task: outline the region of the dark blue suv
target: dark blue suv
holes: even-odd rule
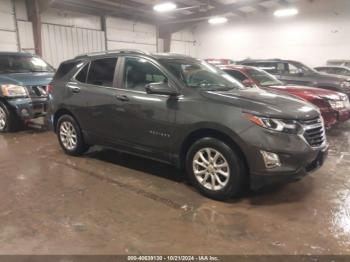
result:
[[[39,57],[28,53],[20,53],[0,52],[0,132],[7,132],[15,130],[26,120],[35,118],[46,115],[46,110],[48,97],[47,92],[47,87],[53,77],[54,69]]]

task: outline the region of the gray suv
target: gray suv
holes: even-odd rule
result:
[[[121,50],[107,53],[84,55],[62,63],[58,70],[50,88],[49,121],[52,128],[57,134],[58,140],[62,148],[67,154],[75,156],[83,154],[91,145],[100,145],[114,148],[121,151],[161,161],[185,169],[192,183],[202,194],[215,199],[223,200],[238,194],[248,180],[252,188],[258,188],[268,183],[296,180],[321,166],[327,154],[327,145],[323,122],[318,110],[308,103],[289,96],[271,93],[255,88],[247,89],[227,74],[203,61],[181,55],[165,54],[148,54],[136,51]]]
[[[238,63],[239,64],[257,67],[266,71],[276,76],[280,80],[288,84],[294,84],[306,86],[316,87],[335,91],[347,94],[350,99],[350,77],[344,76],[331,75],[319,72],[297,61],[289,60],[274,59],[270,60],[252,60],[248,59],[250,60],[245,60]]]

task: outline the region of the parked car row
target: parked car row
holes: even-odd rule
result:
[[[40,115],[47,114],[48,125],[56,134],[59,143],[65,153],[74,156],[83,155],[92,145],[100,145],[173,165],[186,171],[192,184],[204,195],[216,199],[223,200],[239,194],[248,183],[253,190],[272,183],[296,181],[322,166],[327,156],[328,146],[325,130],[325,121],[329,127],[337,121],[349,118],[349,101],[347,95],[327,89],[286,85],[270,74],[256,67],[229,65],[219,67],[191,57],[171,54],[152,54],[131,50],[120,50],[78,56],[61,64],[50,82],[54,70],[39,58],[32,56],[37,67],[6,73],[6,68],[10,66],[4,62],[4,72],[1,100],[4,109],[0,119],[3,127],[2,131],[7,131],[12,116],[23,119],[23,108],[27,109],[30,117],[35,117],[36,98],[49,100],[40,111]],[[331,83],[335,89],[346,90],[345,78],[316,79],[316,71],[305,67],[303,73],[298,73],[299,77],[312,77],[305,71],[314,73],[313,85],[316,81]],[[289,68],[289,61],[276,60],[268,66],[260,65],[266,70],[279,70]],[[29,73],[38,80],[29,81]],[[7,83],[5,79],[11,79],[14,83]]]
[[[344,122],[350,119],[350,105],[348,97],[345,94],[325,89],[303,86],[291,85],[287,85],[282,82],[272,75],[260,69],[248,66],[239,66],[233,65],[231,66],[222,66],[220,68],[243,83],[246,87],[252,87],[257,86],[268,91],[273,92],[271,91],[284,92],[296,96],[313,104],[319,108],[327,128],[329,128],[339,122]]]
[[[300,62],[296,61],[288,60],[275,59],[271,60],[248,60],[240,61],[239,64],[244,65],[253,66],[264,70],[276,76],[280,80],[287,84],[292,84],[308,86],[331,90],[343,93],[350,97],[350,77],[339,76],[335,75],[325,74],[319,72],[307,66]]]
[[[321,112],[327,128],[329,128],[339,122],[344,122],[350,119],[350,107],[349,103],[350,91],[350,77],[346,77],[337,75],[325,74],[319,72],[297,61],[276,59],[266,60],[246,60],[227,65],[227,59],[223,61],[211,59],[207,62],[215,61],[214,65],[217,65],[226,72],[240,81],[246,86],[257,86],[261,88],[283,92],[299,97],[317,106]]]

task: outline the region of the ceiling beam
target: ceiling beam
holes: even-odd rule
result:
[[[124,9],[110,8],[102,5],[99,7],[93,6],[95,5],[90,5],[86,3],[82,5],[83,4],[76,3],[79,1],[75,0],[70,2],[66,0],[61,0],[53,3],[52,7],[67,11],[71,11],[89,14],[93,15],[106,16],[115,16],[126,19],[138,21],[152,24],[156,24],[158,22],[153,19],[148,15],[144,15],[134,11],[134,14],[131,14]]]
[[[210,17],[214,16],[221,15],[231,12],[231,13],[235,13],[241,10],[237,10],[239,9],[246,6],[259,6],[259,3],[261,3],[269,1],[270,0],[246,0],[242,1],[242,0],[240,2],[229,4],[223,4],[217,3],[217,7],[214,8],[205,12],[200,12],[192,15],[184,16],[178,19],[172,19],[164,22],[164,24],[180,23],[184,21],[199,21],[207,19]],[[262,10],[266,10],[263,6],[259,7]],[[242,13],[239,14],[242,15]]]

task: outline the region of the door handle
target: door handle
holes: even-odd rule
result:
[[[80,87],[71,85],[67,85],[68,88],[74,93],[79,93],[80,91]]]
[[[129,101],[129,98],[125,95],[116,95],[115,98],[120,101],[127,102],[125,101]]]

